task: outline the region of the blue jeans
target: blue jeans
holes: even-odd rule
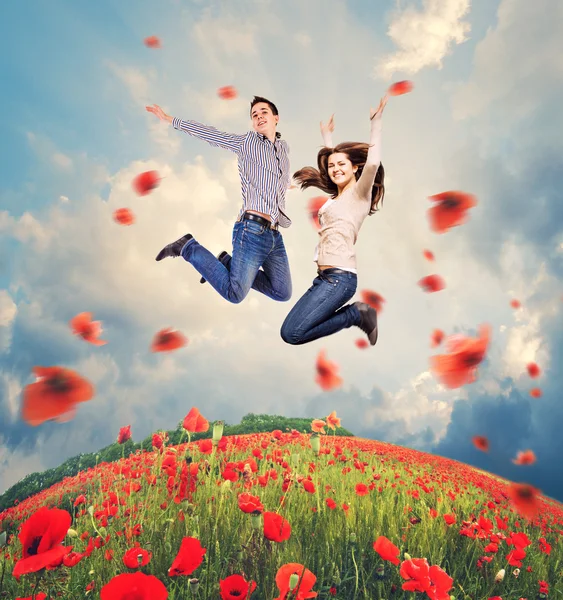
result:
[[[281,233],[257,222],[249,220],[243,220],[234,224],[232,240],[233,248],[232,257],[228,268],[193,238],[186,243],[181,252],[181,256],[192,265],[223,298],[233,303],[240,303],[247,295],[251,288],[277,301],[287,301],[291,298],[292,286],[288,260]],[[263,271],[259,270],[262,265]]]
[[[304,344],[335,333],[343,329],[360,324],[360,313],[354,305],[342,306],[355,295],[357,287],[357,274],[349,272],[334,274],[328,269],[322,272],[314,279],[313,284],[297,303],[287,316],[281,328],[281,337],[287,343],[294,345]]]

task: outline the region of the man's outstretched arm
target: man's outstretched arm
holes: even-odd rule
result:
[[[215,128],[197,122],[192,120],[183,120],[167,115],[158,105],[146,106],[146,110],[154,114],[160,119],[169,123],[176,129],[203,140],[214,146],[224,148],[236,153],[240,151],[247,135],[232,134],[220,131]]]

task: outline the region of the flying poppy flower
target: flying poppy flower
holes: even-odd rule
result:
[[[533,362],[527,365],[527,369],[528,373],[531,378],[536,378],[540,375],[541,371],[537,364]]]
[[[542,391],[541,389],[536,387],[537,388],[532,388],[529,393],[531,397],[536,398],[540,398],[542,395]]]
[[[341,419],[336,417],[336,411],[332,411],[332,413],[326,417],[327,427],[331,428],[333,431],[337,427],[341,427]]]
[[[426,249],[423,251],[423,255],[426,260],[430,261],[434,261],[434,254],[430,251]]]
[[[248,493],[242,493],[238,495],[238,505],[241,511],[249,514],[256,511],[264,512],[264,507],[260,500],[259,496],[254,496]]]
[[[313,432],[321,433],[325,433],[324,428],[327,424],[325,422],[319,419],[314,419],[311,424],[311,428]]]
[[[535,453],[531,450],[527,450],[525,451],[519,451],[516,458],[511,460],[513,463],[519,465],[530,465],[536,462],[536,458]]]
[[[186,416],[183,422],[183,428],[187,431],[193,433],[198,432],[205,432],[209,430],[209,422],[202,416],[197,408],[193,407]]]
[[[472,338],[461,335],[451,336],[447,342],[449,354],[437,355],[430,358],[431,371],[441,384],[451,389],[458,388],[465,384],[474,382],[476,378],[476,370],[478,366],[484,359],[490,340],[491,326],[486,324],[480,326],[478,338]]]
[[[379,536],[373,545],[373,549],[380,555],[383,560],[387,560],[396,565],[399,565],[400,561],[398,557],[400,555],[400,551],[398,547],[393,544],[389,539],[384,536]]]
[[[316,382],[323,390],[328,391],[339,387],[343,382],[342,378],[337,373],[339,367],[334,362],[330,361],[325,358],[325,350],[321,350],[317,358],[316,368],[317,372]]]
[[[236,89],[232,86],[226,86],[219,88],[217,92],[220,98],[225,99],[233,99],[237,97],[237,93]]]
[[[61,545],[70,527],[72,520],[70,514],[64,509],[42,507],[30,516],[23,524],[18,537],[22,546],[22,558],[16,562],[12,575],[17,578],[24,574],[36,572],[63,558],[71,550]]]
[[[128,426],[120,428],[119,434],[118,435],[117,442],[118,444],[122,444],[126,442],[130,439],[131,439],[132,434],[131,433],[131,427],[129,424]]]
[[[510,304],[512,308],[516,309],[521,307],[521,302],[516,299],[512,299],[514,300],[511,300]]]
[[[24,389],[23,396],[22,419],[34,427],[46,421],[53,419],[59,422],[65,422],[73,418],[76,410],[75,404],[89,400],[93,397],[94,389],[92,384],[72,370],[57,366],[49,367],[41,367],[37,366],[32,369],[39,381],[28,385]]]
[[[150,36],[144,39],[144,44],[149,48],[161,48],[161,43],[160,39],[156,36]]]
[[[432,333],[431,340],[431,347],[435,347],[439,346],[442,342],[444,338],[444,333],[443,331],[439,329],[435,329]]]
[[[443,233],[447,231],[451,228],[463,224],[466,220],[467,216],[466,214],[469,209],[477,205],[475,196],[459,191],[448,191],[428,197],[430,200],[438,203],[427,211],[432,231],[439,233]]]
[[[150,170],[142,173],[136,177],[134,179],[132,184],[134,189],[138,195],[143,196],[148,194],[159,185],[160,179],[156,170]]]
[[[368,341],[364,338],[360,338],[355,341],[355,344],[358,348],[363,349],[367,348],[369,345]]]
[[[203,557],[206,553],[206,549],[202,547],[198,539],[191,537],[183,537],[180,549],[171,566],[168,571],[168,576],[190,575],[200,566],[203,561]]]
[[[362,290],[360,293],[363,302],[374,308],[379,315],[382,311],[385,300],[381,295],[371,290]]]
[[[247,600],[255,590],[257,585],[255,581],[247,582],[241,574],[233,574],[220,581],[220,590],[221,600]]]
[[[159,352],[172,351],[184,346],[187,345],[188,341],[184,335],[177,331],[175,331],[171,328],[165,328],[158,332],[153,339],[151,347],[151,352]]]
[[[489,441],[487,437],[483,436],[474,436],[472,439],[473,443],[477,449],[484,452],[488,452],[489,450]]]
[[[279,543],[290,538],[291,534],[291,527],[288,521],[279,514],[265,511],[263,514],[263,520],[264,536],[269,540]]]
[[[132,225],[135,221],[134,215],[130,209],[126,208],[120,208],[114,211],[113,216],[114,220],[119,224],[127,226]]]
[[[273,600],[285,600],[291,591],[292,600],[305,600],[310,598],[314,598],[319,594],[316,592],[311,592],[312,587],[314,586],[317,578],[312,572],[304,567],[304,565],[296,563],[287,563],[280,568],[276,573],[275,582],[281,594]],[[290,589],[290,580],[292,575],[298,575],[297,583],[294,588]]]
[[[413,83],[407,80],[403,80],[395,83],[390,86],[387,93],[391,96],[396,96],[405,94],[411,92],[413,88]]]
[[[513,483],[508,488],[508,493],[515,510],[522,516],[532,520],[537,514],[539,510],[538,497],[539,490],[530,485]]]
[[[323,196],[313,197],[309,202],[308,207],[308,211],[309,215],[312,220],[314,225],[317,229],[321,229],[318,213],[321,207],[325,204],[329,197]]]
[[[439,291],[445,288],[445,281],[439,275],[433,274],[435,275],[430,275],[423,278],[417,284],[422,287],[425,292],[429,292],[431,293]]]
[[[100,340],[98,339],[102,331],[101,322],[99,321],[92,321],[92,312],[82,312],[75,316],[69,323],[69,324],[73,331],[73,334],[80,336],[86,341],[94,345],[99,346],[107,344],[107,341]]]
[[[114,576],[100,591],[100,596],[101,600],[144,600],[148,598],[151,600],[168,600],[168,592],[165,586],[159,579],[152,575],[147,575],[141,572],[127,573]]]

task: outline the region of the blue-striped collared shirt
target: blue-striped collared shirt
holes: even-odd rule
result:
[[[286,141],[276,138],[272,143],[267,137],[252,130],[244,134],[230,134],[192,120],[182,120],[175,117],[172,122],[173,127],[205,141],[211,145],[227,149],[235,153],[238,159],[238,168],[241,181],[243,204],[238,219],[247,210],[252,210],[269,215],[274,223],[286,228],[291,225],[291,221],[285,213],[285,194],[290,185],[289,162],[289,147]]]

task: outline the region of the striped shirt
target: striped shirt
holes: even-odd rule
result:
[[[174,128],[207,142],[213,146],[224,148],[237,154],[239,174],[241,181],[243,204],[238,216],[239,220],[247,209],[270,215],[273,223],[286,228],[291,225],[291,221],[284,212],[285,208],[285,194],[290,185],[289,162],[289,147],[286,141],[276,138],[272,143],[267,137],[252,130],[244,134],[232,134],[219,131],[213,127],[207,126],[192,120],[182,120],[174,117],[172,124]]]

